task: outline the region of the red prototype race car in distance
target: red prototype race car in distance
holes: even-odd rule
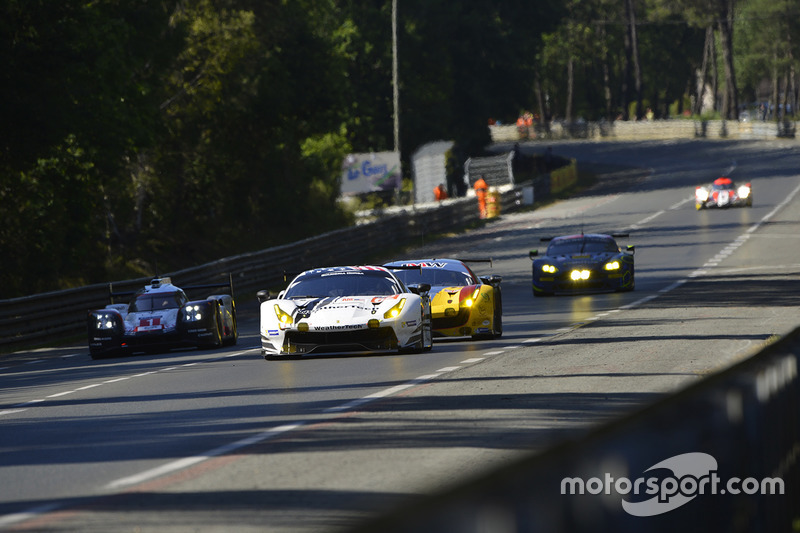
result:
[[[738,186],[729,178],[724,176],[717,179],[708,186],[701,186],[697,187],[695,192],[696,206],[698,210],[708,207],[724,207],[741,206],[752,207],[752,193],[751,182]]]

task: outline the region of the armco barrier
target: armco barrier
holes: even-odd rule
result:
[[[284,272],[298,272],[312,267],[362,263],[386,249],[387,245],[398,246],[421,242],[429,235],[467,226],[480,218],[475,198],[461,198],[435,204],[406,208],[393,213],[384,213],[373,222],[333,231],[300,241],[214,261],[200,266],[164,274],[172,277],[178,286],[225,282],[229,273],[232,277],[237,300],[255,298],[256,290],[282,286]],[[109,284],[97,284],[78,288],[4,300],[0,300],[0,349],[6,351],[78,336],[86,331],[87,310],[105,306],[108,302]],[[501,209],[504,213],[513,210],[520,202],[522,185],[501,195]],[[114,292],[132,291],[144,286],[149,278],[113,282]]]
[[[424,498],[353,528],[352,533],[465,533],[612,532],[616,533],[663,532],[765,532],[796,531],[800,520],[800,380],[797,374],[800,356],[800,328],[748,359],[720,373],[707,378],[632,415],[607,424],[577,441],[567,442],[504,467],[460,487]],[[634,495],[637,481],[639,496]]]
[[[649,121],[577,122],[570,125],[555,123],[550,125],[549,131],[545,131],[539,124],[536,129],[537,133],[533,140],[583,139],[604,140],[650,140],[708,138],[749,139],[762,139],[795,138],[797,123],[788,121],[780,123],[755,121],[744,122],[715,120],[701,121],[682,119],[668,119]],[[521,137],[515,125],[489,126],[492,142],[512,142],[528,139]]]

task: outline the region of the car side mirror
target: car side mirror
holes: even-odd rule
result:
[[[260,303],[262,303],[271,299],[274,299],[274,295],[269,291],[265,290],[260,290],[262,291],[258,291],[256,295],[259,302]]]
[[[408,285],[408,289],[413,293],[418,295],[422,293],[429,292],[431,288],[431,285],[427,283],[419,283],[417,284],[412,284]]]
[[[628,245],[626,248],[626,250],[632,254],[636,253],[635,252],[635,245]]]
[[[533,260],[534,258],[538,256],[538,250],[531,250],[529,253],[529,257]]]
[[[498,275],[493,275],[489,276],[483,277],[480,278],[483,283],[491,285],[496,287],[497,286],[502,282],[502,276]]]

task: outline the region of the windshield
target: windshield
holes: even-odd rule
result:
[[[467,286],[477,284],[469,273],[434,267],[421,268],[393,270],[394,274],[399,278],[407,285],[425,283],[435,286]]]
[[[129,312],[137,312],[154,311],[180,308],[187,300],[186,296],[181,292],[167,292],[163,293],[138,294],[131,303],[129,307]]]
[[[343,296],[385,296],[399,294],[403,291],[396,281],[386,272],[376,271],[339,271],[335,272],[323,272],[304,275],[293,282],[284,295],[284,299],[336,297]]]
[[[588,238],[565,239],[552,241],[547,250],[547,256],[568,255],[586,253],[619,252],[616,242],[611,239]]]

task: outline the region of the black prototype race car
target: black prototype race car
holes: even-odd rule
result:
[[[203,300],[190,301],[183,289],[173,285],[169,277],[154,279],[137,292],[113,292],[109,286],[112,303],[104,308],[90,311],[88,315],[88,342],[90,354],[93,359],[125,353],[140,351],[153,351],[181,347],[216,347],[237,342],[238,333],[232,283],[229,277],[229,283],[186,287],[186,290],[202,290],[227,287],[231,294],[215,294]],[[132,296],[129,303],[113,303],[114,297]]]
[[[545,254],[540,256],[537,250],[531,250],[529,255],[532,260],[532,285],[534,297],[563,293],[618,291],[630,291],[634,289],[634,245],[629,245],[622,251],[615,239],[629,236],[626,234],[578,234],[574,235],[540,239],[549,244]]]

